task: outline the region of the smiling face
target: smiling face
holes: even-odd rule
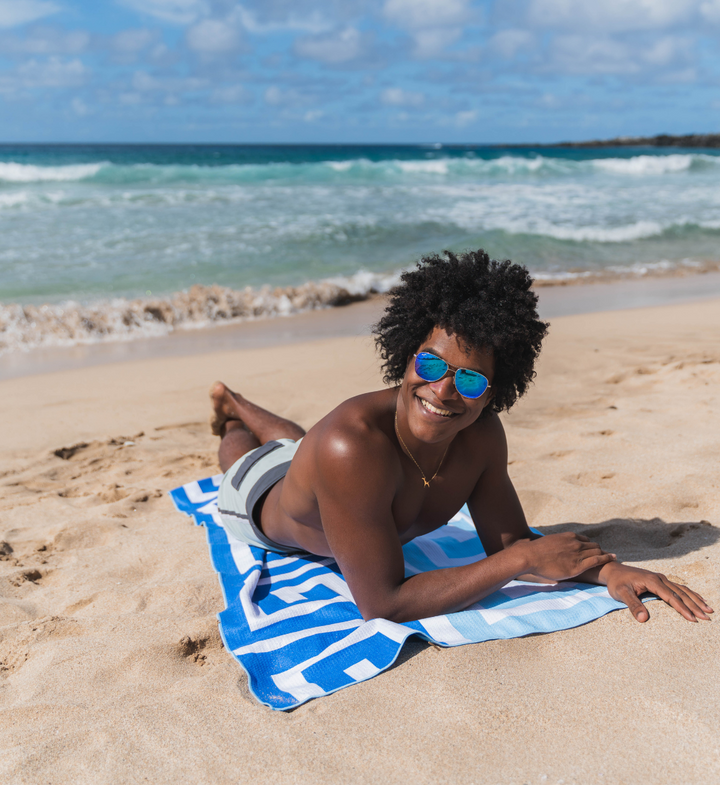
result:
[[[465,398],[456,390],[452,370],[437,382],[426,382],[415,373],[414,357],[410,357],[400,393],[409,429],[414,437],[420,441],[428,443],[440,442],[452,436],[475,421],[492,398],[492,388],[487,389],[478,399]],[[464,368],[482,373],[492,386],[494,371],[494,357],[491,349],[469,349],[462,340],[437,326],[419,347],[417,352],[429,352],[443,359],[452,366]]]

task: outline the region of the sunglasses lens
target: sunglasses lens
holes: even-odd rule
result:
[[[458,391],[463,397],[474,399],[480,397],[486,390],[488,386],[488,380],[481,374],[463,369],[459,369],[455,375],[455,384]]]
[[[420,352],[415,359],[415,371],[418,376],[425,381],[432,382],[436,381],[443,377],[448,369],[447,363],[434,355],[424,352]]]

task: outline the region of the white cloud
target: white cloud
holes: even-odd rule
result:
[[[147,47],[154,41],[155,37],[149,29],[128,29],[119,32],[113,38],[111,44],[114,50],[122,54],[133,54]]]
[[[706,20],[712,23],[716,23],[720,22],[720,0],[707,0],[706,2],[702,2],[700,6],[700,13]]]
[[[587,0],[530,0],[528,15],[531,24],[547,27],[561,27],[574,30],[606,32],[620,32],[666,28],[691,19],[697,9],[697,0],[603,0],[599,2],[591,2]]]
[[[84,102],[80,97],[74,97],[71,102],[71,107],[75,114],[81,117],[86,116],[92,113],[92,111]]]
[[[24,87],[61,87],[80,86],[85,80],[87,69],[79,59],[64,61],[52,56],[49,60],[40,62],[33,59],[19,66],[17,72]]]
[[[383,90],[380,97],[381,103],[387,106],[409,106],[416,107],[420,106],[424,103],[425,97],[423,93],[419,92],[406,91],[400,88],[388,88]]]
[[[410,32],[415,40],[415,56],[422,58],[430,58],[440,55],[446,47],[458,40],[462,34],[461,24],[471,19],[467,0],[386,0],[383,10],[384,17],[392,23]]]
[[[608,37],[600,37],[595,39],[580,35],[561,35],[556,37],[552,43],[550,53],[552,64],[558,71],[568,74],[589,74],[630,75],[648,71],[659,76],[658,69],[685,64],[691,55],[692,41],[684,37],[666,36],[644,46],[637,42],[629,43]]]
[[[414,54],[420,58],[431,58],[439,55],[443,52],[445,48],[453,43],[462,35],[462,28],[438,28],[436,29],[427,29],[417,30],[414,35],[415,45]]]
[[[688,39],[674,36],[666,36],[657,40],[648,48],[640,53],[643,60],[650,65],[655,66],[666,66],[675,62],[680,58],[688,56],[691,50],[692,44]]]
[[[384,16],[391,22],[401,27],[410,29],[454,25],[464,22],[469,17],[468,6],[468,0],[386,0],[383,10]]]
[[[158,78],[143,71],[138,71],[133,74],[132,84],[133,90],[138,93],[158,91],[173,92],[193,92],[201,90],[208,86],[208,80],[195,77],[172,78]]]
[[[161,81],[143,71],[138,71],[133,75],[132,84],[134,89],[141,92],[154,90],[163,89],[163,85]]]
[[[239,4],[235,12],[240,22],[247,31],[253,34],[262,35],[286,31],[301,31],[315,34],[327,31],[332,28],[332,24],[321,15],[319,11],[314,11],[306,17],[297,16],[292,13],[281,22],[259,22],[256,15]]]
[[[121,104],[126,105],[134,106],[142,103],[143,99],[142,95],[138,93],[134,92],[126,92],[119,95],[118,99]]]
[[[664,84],[689,84],[695,82],[698,76],[697,72],[695,68],[691,67],[668,73],[661,76],[658,81]]]
[[[14,54],[18,53],[38,55],[63,54],[75,54],[85,51],[90,41],[90,35],[84,31],[65,31],[49,27],[42,27],[31,30],[27,36],[20,37],[12,33],[5,33],[0,40],[0,50],[5,54]]]
[[[314,122],[320,119],[324,116],[324,112],[321,110],[310,110],[305,113],[303,117],[303,121],[310,123]]]
[[[239,42],[237,30],[227,21],[215,19],[205,19],[188,29],[187,34],[188,45],[195,51],[203,53],[215,53],[226,52],[236,48]]]
[[[237,85],[227,85],[214,88],[210,96],[211,103],[230,104],[234,104],[244,102],[250,97],[244,86],[236,84]]]
[[[265,100],[268,104],[273,105],[278,105],[282,103],[282,93],[280,89],[276,86],[271,86],[266,89],[265,94]]]
[[[525,51],[533,47],[535,40],[534,36],[529,31],[520,29],[506,29],[498,32],[491,38],[489,43],[491,48],[503,57],[507,59],[512,59],[520,52]]]
[[[168,22],[182,25],[189,24],[210,11],[205,0],[120,0],[122,4],[140,12]]]
[[[300,39],[295,42],[295,52],[300,56],[326,63],[333,64],[346,62],[358,57],[362,50],[362,44],[360,32],[351,26],[339,32],[327,35],[316,36]]]
[[[63,9],[55,3],[44,0],[0,0],[0,27],[13,27],[37,20],[58,12]]]
[[[284,107],[304,105],[308,103],[308,99],[296,90],[290,89],[284,90],[274,85],[267,88],[264,95],[266,103],[273,106],[280,106]]]
[[[553,94],[545,93],[538,99],[536,103],[543,108],[548,109],[557,109],[562,106],[562,102],[560,98]]]
[[[459,128],[463,128],[473,123],[477,119],[478,113],[476,110],[467,110],[458,112],[454,116],[454,124]]]
[[[585,73],[616,75],[637,73],[640,69],[633,57],[633,52],[626,44],[609,38],[590,39],[584,36],[576,35],[556,36],[552,46],[552,55],[556,65],[563,71],[574,74]]]

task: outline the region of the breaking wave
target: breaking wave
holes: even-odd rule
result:
[[[690,170],[693,165],[718,164],[718,158],[706,155],[670,154],[671,155],[659,156],[642,155],[625,159],[617,158],[600,159],[593,161],[593,165],[598,169],[615,174],[646,175],[659,175]]]
[[[92,178],[105,166],[109,166],[109,163],[103,162],[88,164],[77,164],[57,166],[47,166],[24,164],[13,162],[0,162],[0,182],[13,183],[76,181]]]
[[[138,163],[120,164],[104,161],[94,163],[47,166],[9,161],[0,163],[0,184],[87,181],[118,185],[193,183],[211,184],[234,183],[243,184],[279,181],[329,183],[345,180],[357,182],[411,182],[418,179],[474,178],[566,176],[592,176],[594,172],[614,175],[653,176],[704,169],[720,165],[720,156],[701,154],[640,155],[627,158],[598,158],[580,161],[541,155],[524,156],[507,154],[491,158],[467,156],[409,160],[391,159],[376,161],[361,157],[342,161],[284,162],[215,165]]]
[[[51,345],[62,346],[160,336],[178,329],[201,328],[215,324],[293,315],[312,310],[334,307],[368,299],[374,295],[386,292],[399,281],[399,273],[386,275],[359,272],[352,276],[305,283],[298,286],[235,290],[217,285],[208,286],[196,285],[185,291],[177,292],[167,297],[102,300],[86,305],[71,301],[59,304],[31,305],[10,304],[0,306],[0,352]]]
[[[208,328],[214,325],[294,315],[313,310],[342,306],[386,293],[400,281],[401,270],[391,274],[380,275],[362,271],[352,276],[302,284],[298,286],[233,289],[217,285],[195,285],[186,291],[177,292],[169,296],[131,299],[117,298],[86,304],[70,301],[61,304],[23,305],[18,304],[0,305],[0,354],[43,346],[68,346],[109,341],[123,341],[162,336],[177,330]],[[671,276],[720,271],[720,263],[684,259],[680,263],[667,261],[582,270],[532,271],[537,287],[646,277]]]

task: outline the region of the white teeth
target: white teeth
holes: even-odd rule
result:
[[[434,406],[424,399],[420,398],[422,405],[427,409],[433,413],[443,416],[448,417],[452,416],[453,413],[448,410],[438,408]]]

